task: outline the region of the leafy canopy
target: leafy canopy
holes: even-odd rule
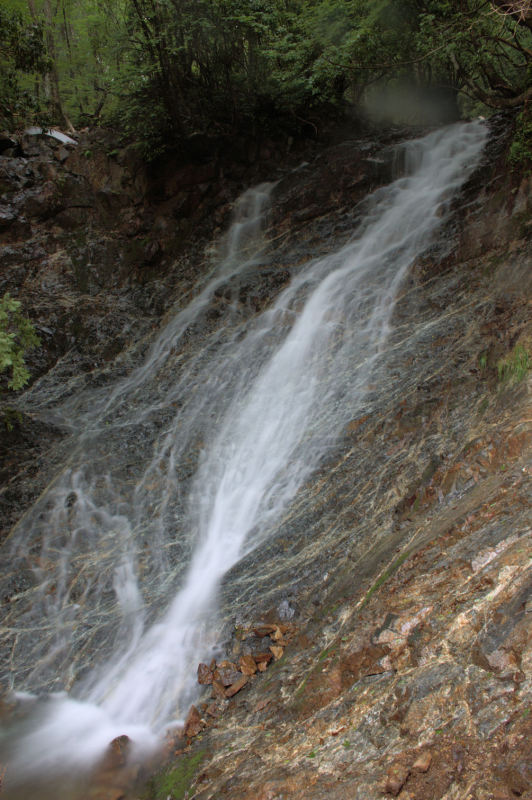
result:
[[[24,77],[35,71],[48,69],[48,63],[45,52],[42,26],[29,21],[18,11],[0,7],[0,127],[12,127],[28,115],[36,111],[36,104],[34,94],[23,87]]]
[[[315,128],[320,122],[343,111],[347,104],[357,105],[375,91],[407,86],[439,93],[457,113],[478,113],[479,109],[517,107],[532,98],[532,0],[3,0],[4,11],[0,12],[0,73],[8,76],[0,85],[0,105],[15,119],[23,113],[16,107],[14,81],[34,99],[36,108],[49,108],[56,124],[72,122],[75,126],[111,122],[121,133],[145,143],[152,155],[198,134],[212,136],[286,128]]]

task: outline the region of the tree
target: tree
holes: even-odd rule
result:
[[[529,24],[530,18],[530,0],[517,0],[513,2],[491,2],[484,0],[414,0],[418,15],[417,47],[426,64],[433,70],[438,71],[455,89],[492,108],[510,108],[519,106],[532,96],[531,80],[532,34]]]
[[[469,102],[469,109],[519,107],[532,96],[532,0],[291,0],[2,0],[15,14],[9,25],[0,25],[0,58],[9,63],[6,95],[15,98],[14,80],[29,90],[23,69],[33,69],[34,95],[47,98],[52,109],[51,121],[66,127],[108,122],[125,135],[144,144],[144,153],[152,156],[197,134],[206,137],[283,128],[315,130],[320,123],[363,101],[374,87],[411,85],[422,93],[427,89],[438,93],[456,116]],[[14,51],[32,36],[48,53],[39,73],[36,59],[19,59]]]
[[[37,99],[30,85],[25,89],[21,88],[21,76],[28,75],[37,71],[47,69],[48,63],[45,51],[42,26],[35,22],[28,22],[19,11],[0,8],[0,127],[16,127],[29,113],[37,109]]]

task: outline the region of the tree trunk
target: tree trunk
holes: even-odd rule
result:
[[[50,0],[45,0],[43,9],[46,21],[46,33],[45,31],[47,49],[51,62],[51,67],[49,71],[50,89],[50,97],[52,105],[53,113],[61,126],[71,133],[75,133],[75,129],[65,111],[61,100],[54,35],[53,28],[53,13]],[[28,0],[30,11],[33,14],[35,10],[33,0]]]

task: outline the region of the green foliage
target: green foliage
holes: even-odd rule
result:
[[[177,766],[167,770],[151,779],[149,785],[148,793],[145,795],[152,800],[183,800],[202,760],[205,752],[201,751],[194,754],[181,757]]]
[[[517,344],[509,355],[499,361],[497,366],[498,378],[502,384],[513,383],[517,383],[524,379],[532,367],[529,354],[521,344]]]
[[[38,346],[40,342],[30,321],[22,315],[20,309],[21,305],[19,301],[13,299],[7,292],[0,300],[0,372],[9,372],[11,376],[8,382],[8,388],[15,391],[22,388],[28,381],[30,376],[25,364],[24,358],[26,353],[33,348]]]
[[[301,57],[297,50],[297,41],[301,38],[295,13],[276,0],[161,0],[155,5],[149,0],[135,0],[128,5],[125,21],[130,46],[120,81],[120,95],[115,116],[125,122],[126,132],[151,142],[151,149],[157,154],[166,140],[187,137],[193,134],[229,134],[246,127],[263,129],[269,127],[272,118],[290,109],[293,113],[311,94],[301,73]]]
[[[517,116],[516,123],[516,127],[509,153],[509,162],[513,167],[532,169],[532,114],[528,107]]]
[[[48,63],[45,54],[42,25],[25,20],[22,14],[16,11],[0,7],[0,128],[13,128],[31,114],[37,113],[38,100],[29,82],[26,87],[21,86],[21,79],[46,67]]]
[[[464,0],[460,2],[449,0],[412,0],[412,5],[418,9],[416,47],[423,60],[423,70],[429,70],[440,82],[447,82],[464,96],[496,108],[513,107],[523,101],[530,86],[530,66],[532,35],[530,29],[511,13],[497,13],[496,5],[488,0]]]
[[[4,0],[0,15],[0,84],[2,114],[8,128],[31,115],[48,111],[48,122],[77,126],[102,122],[113,125],[124,136],[137,142],[144,157],[153,159],[166,149],[198,136],[213,137],[278,130],[315,132],[323,121],[342,113],[347,104],[373,103],[373,108],[396,104],[405,121],[418,121],[416,107],[443,107],[442,118],[485,112],[486,107],[517,107],[531,96],[532,15],[522,15],[523,5],[495,0],[330,0],[53,0]],[[512,163],[520,164],[529,157],[530,124],[523,122],[511,152]]]

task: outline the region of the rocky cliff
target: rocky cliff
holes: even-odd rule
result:
[[[510,172],[505,161],[512,121],[495,118],[484,159],[458,198],[442,235],[412,267],[394,312],[396,355],[383,385],[375,386],[372,411],[348,422],[340,445],[301,491],[274,538],[238,564],[223,589],[225,651],[216,664],[199,669],[206,693],[181,734],[167,741],[166,764],[155,777],[127,761],[128,741],[116,741],[84,796],[266,800],[289,798],[484,800],[532,797],[532,769],[529,756],[532,693],[531,588],[530,374],[524,354],[532,353],[531,178]],[[210,166],[196,185],[183,168],[166,177],[163,192],[151,197],[144,169],[113,165],[115,156],[27,145],[24,157],[1,158],[3,259],[2,290],[18,293],[39,327],[44,346],[33,366],[39,377],[36,408],[31,389],[21,407],[28,410],[23,426],[11,435],[2,497],[8,529],[54,476],[68,447],[70,431],[54,423],[53,404],[88,385],[104,385],[129,367],[162,314],[209,262],[205,248],[214,227],[223,225],[237,181],[212,193]],[[401,133],[347,141],[324,150],[281,179],[275,188],[269,226],[276,253],[260,273],[242,276],[212,299],[211,316],[221,318],[228,303],[238,302],[249,316],[264,308],[290,278],[292,267],[347,241],[360,214],[360,200],[398,169],[389,146]],[[8,575],[7,608],[29,584],[22,565]],[[197,226],[203,237],[191,248],[178,231]]]

